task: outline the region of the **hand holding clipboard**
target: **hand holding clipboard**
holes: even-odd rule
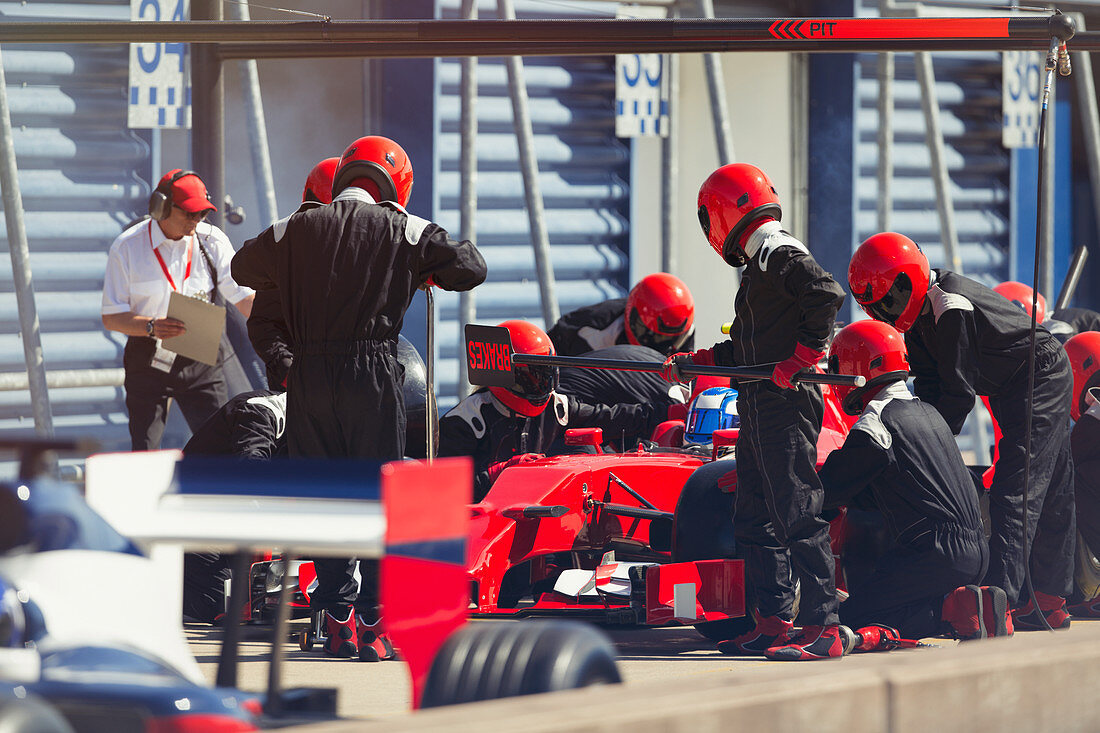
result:
[[[185,324],[185,330],[179,336],[163,339],[162,347],[181,355],[212,366],[217,364],[218,350],[225,327],[226,312],[224,307],[212,304],[204,300],[183,295],[176,291],[171,291],[167,316]]]

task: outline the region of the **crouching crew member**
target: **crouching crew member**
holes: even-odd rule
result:
[[[236,395],[199,426],[183,449],[184,456],[205,455],[233,456],[250,460],[263,460],[285,455],[286,395],[271,391],[257,390]],[[185,618],[214,624],[224,612],[225,602],[224,584],[231,576],[228,557],[216,552],[189,552],[184,554],[183,586],[183,611]]]
[[[987,569],[988,555],[976,489],[948,426],[935,408],[915,398],[904,384],[910,371],[903,337],[893,326],[867,319],[844,327],[835,337],[829,349],[831,372],[865,376],[865,387],[834,387],[847,414],[859,416],[842,446],[830,454],[819,473],[824,488],[826,508],[842,507],[866,489],[871,492],[895,546],[880,558],[871,574],[858,587],[849,587],[850,598],[840,606],[840,621],[853,629],[878,623],[898,630],[901,636],[914,639],[948,633],[963,639],[1010,635],[1012,630],[1005,591],[996,587],[979,587]]]
[[[823,353],[844,293],[838,284],[815,260],[804,244],[782,229],[779,197],[771,181],[760,169],[743,163],[721,166],[702,185],[698,198],[700,223],[711,246],[730,266],[744,268],[734,304],[735,314],[728,341],[694,353],[673,355],[666,362],[666,378],[679,380],[678,366],[685,363],[737,366],[774,365],[771,381],[739,382],[737,409],[742,426],[735,450],[738,471],[734,521],[736,541],[745,555],[749,583],[757,600],[756,625],[752,631],[718,645],[723,653],[764,655],[771,659],[808,660],[842,656],[829,525],[821,516],[823,493],[816,471],[817,441],[823,423],[824,403],[820,387],[791,381],[799,371],[816,366]],[[794,580],[800,581],[802,631],[793,635]]]
[[[539,458],[567,428],[600,427],[608,434],[646,434],[666,415],[647,404],[592,405],[557,392],[558,371],[556,367],[525,365],[512,367],[517,384],[510,388],[493,386],[480,388],[445,414],[440,421],[440,456],[473,456],[475,472],[475,501],[481,501],[504,468]],[[500,324],[509,331],[515,353],[554,355],[555,350],[547,334],[539,327],[526,321],[510,320]]]
[[[1074,538],[1073,469],[1069,439],[1072,372],[1062,345],[1041,326],[1037,327],[1030,457],[1027,448],[1026,421],[1031,320],[1019,307],[984,285],[944,269],[930,269],[927,259],[915,243],[901,234],[889,232],[873,235],[857,248],[850,263],[848,277],[852,294],[868,314],[904,332],[917,396],[940,411],[952,433],[958,435],[978,395],[988,396],[991,410],[1003,434],[998,444],[999,457],[990,491],[990,566],[984,583],[1004,589],[1013,608],[1015,629],[1044,629],[1040,611],[1054,629],[1070,624],[1064,600],[1072,589]],[[1025,562],[1029,562],[1035,599],[1025,597]],[[1024,496],[1028,496],[1027,547],[1023,547]],[[1024,466],[1030,458],[1030,486],[1024,486]]]
[[[406,423],[397,341],[404,315],[418,289],[429,283],[448,290],[469,290],[485,280],[485,261],[471,242],[454,240],[439,225],[405,212],[413,181],[412,164],[399,144],[378,135],[356,139],[343,153],[331,188],[335,198],[329,206],[303,207],[245,244],[232,260],[233,276],[262,290],[279,289],[294,357],[288,376],[287,442],[290,457],[401,460],[404,450]],[[318,586],[311,596],[311,606],[325,612],[326,653],[353,658],[377,618],[377,560],[361,563],[362,593],[356,590],[353,559],[316,559]],[[357,625],[353,605],[363,618]]]
[[[578,356],[590,351],[618,344],[632,344],[651,348],[667,356],[678,351],[692,349],[694,330],[694,304],[692,296],[686,285],[678,278],[668,273],[655,273],[645,277],[633,287],[626,298],[613,299],[578,309],[564,315],[547,331],[558,354],[566,356]]]

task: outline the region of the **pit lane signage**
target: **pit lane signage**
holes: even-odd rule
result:
[[[189,129],[191,125],[191,82],[188,44],[179,42],[130,43],[128,106],[128,127],[138,129],[161,128],[176,128]],[[189,18],[189,0],[130,0],[132,21],[182,21]]]
[[[508,328],[502,327],[467,324],[465,328],[466,353],[468,377],[471,384],[482,386],[512,387],[516,380],[512,368],[512,348]]]
[[[1007,148],[1032,148],[1038,145],[1040,109],[1040,89],[1043,70],[1043,60],[1041,52],[1027,51],[1007,51],[1002,54],[1003,79],[1002,88],[1002,145]]]
[[[620,54],[616,56],[616,110],[615,135],[623,138],[652,136],[667,137],[669,128],[669,58],[666,54],[645,53],[641,54]],[[664,18],[666,14],[664,8],[631,6],[627,8],[619,7],[618,18]]]

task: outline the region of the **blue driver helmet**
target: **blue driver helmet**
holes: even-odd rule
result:
[[[712,442],[712,433],[717,429],[738,428],[740,424],[736,403],[738,394],[736,389],[725,387],[713,387],[700,392],[691,402],[686,420],[684,442],[691,444],[708,444]]]

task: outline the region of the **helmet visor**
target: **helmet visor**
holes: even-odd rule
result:
[[[639,344],[663,353],[668,353],[678,348],[683,344],[690,332],[686,321],[680,324],[670,326],[658,319],[658,331],[653,331],[644,324],[639,310],[635,308],[629,314],[629,327]]]
[[[546,402],[557,385],[558,379],[558,368],[539,365],[514,365],[513,370],[515,384],[510,390],[534,405],[539,405]]]
[[[875,302],[869,303],[864,301],[863,297],[870,297],[869,289],[862,297],[856,297],[868,312],[876,319],[894,325],[909,305],[913,292],[913,285],[908,275],[901,273],[896,279],[884,296]]]

